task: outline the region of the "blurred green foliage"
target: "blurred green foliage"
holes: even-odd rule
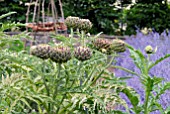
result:
[[[147,27],[147,28],[151,28],[156,31],[160,33],[164,31],[165,29],[170,28],[170,15],[169,17],[170,12],[170,8],[169,8],[167,3],[165,2],[163,5],[162,0],[157,0],[156,2],[152,0],[151,0],[147,2],[146,3],[140,0],[139,1],[139,2],[133,6],[130,10],[125,10],[124,13],[124,23],[128,23],[127,24],[126,34],[134,34],[136,29],[138,28],[141,29]]]
[[[148,1],[144,0],[137,0],[137,3],[144,3],[142,4],[151,3],[163,3],[161,2],[166,0],[146,0]]]
[[[119,16],[118,14],[118,10],[116,10],[114,4],[116,0],[65,0],[63,4],[64,8],[64,12],[66,17],[71,15],[72,16],[77,16],[81,18],[86,18],[90,19],[91,22],[92,20],[93,26],[92,33],[101,32],[101,31],[108,34],[114,33],[114,29],[117,28],[118,28],[118,23],[114,23],[114,20],[117,20]]]
[[[105,34],[114,34],[118,35],[123,34],[134,34],[137,27],[141,29],[145,27],[149,28],[153,28],[160,33],[167,28],[170,28],[170,15],[169,17],[170,7],[167,3],[167,0],[138,0],[136,4],[132,6],[130,10],[124,9],[122,12],[121,7],[125,7],[131,4],[131,0],[120,0],[121,4],[117,7],[113,4],[117,1],[115,0],[62,0],[64,13],[65,17],[70,16],[77,16],[81,18],[88,18],[93,24],[93,28],[90,32],[94,34],[102,31]],[[25,5],[26,2],[31,2],[28,0],[3,0],[5,1],[0,1],[0,15],[13,11],[18,12],[12,17],[8,17],[2,20],[2,22],[8,21],[9,22],[20,22],[25,23],[26,14],[27,8]],[[127,24],[127,29],[124,31],[120,29],[121,23]],[[58,0],[55,0],[55,4],[56,4],[59,15],[61,14],[59,6]],[[46,0],[45,9],[47,12],[49,0]],[[31,7],[32,13],[34,8],[32,5]],[[31,19],[32,15],[31,17],[28,19]]]
[[[3,0],[5,1],[0,1],[0,15],[10,12],[14,11],[17,12],[17,13],[11,16],[5,18],[0,22],[7,22],[5,21],[11,22],[15,22],[13,21],[18,22],[24,22],[25,24],[25,16],[27,9],[26,5],[25,7],[25,2],[29,0]]]

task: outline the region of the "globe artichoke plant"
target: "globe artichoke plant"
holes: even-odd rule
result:
[[[45,44],[41,44],[33,46],[30,48],[30,53],[33,55],[43,59],[48,59],[49,57],[49,55],[51,47],[49,45]]]
[[[86,47],[86,42],[84,42],[84,46],[81,46],[75,49],[74,56],[79,60],[71,59],[71,50],[75,47],[67,44],[73,44],[68,37],[64,39],[60,37],[62,39],[62,44],[64,44],[71,47],[60,46],[62,45],[53,48],[46,44],[42,44],[36,45],[31,47],[30,53],[36,57],[31,56],[25,53],[27,51],[23,50],[22,52],[11,51],[7,48],[8,49],[3,48],[0,52],[0,74],[1,76],[0,87],[4,89],[0,89],[0,104],[1,108],[0,112],[4,114],[18,113],[22,113],[29,114],[27,113],[52,114],[82,114],[86,113],[93,114],[97,112],[104,114],[107,114],[111,111],[106,110],[108,103],[112,103],[115,105],[115,99],[118,99],[119,101],[116,100],[116,104],[125,104],[119,97],[119,93],[116,92],[118,87],[120,92],[119,80],[118,82],[106,69],[112,64],[113,58],[107,63],[107,55],[100,53],[96,53],[92,59],[92,52],[90,48]],[[9,42],[7,38],[5,33],[1,33],[4,40],[0,43]],[[43,60],[39,61],[37,57],[49,60]],[[81,40],[86,39],[84,40],[88,40],[87,38],[83,37],[83,33]],[[105,81],[104,83],[100,81],[101,77]],[[111,80],[114,80],[114,86]],[[122,82],[121,84],[121,91],[122,89]],[[86,61],[88,59],[92,60]],[[65,41],[67,43],[63,43]],[[106,79],[103,77],[107,77]]]

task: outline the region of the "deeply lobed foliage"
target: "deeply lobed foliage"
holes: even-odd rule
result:
[[[125,83],[118,78],[117,78],[111,73],[106,70],[106,69],[111,62],[107,63],[107,57],[97,52],[95,56],[88,61],[81,63],[74,59],[62,65],[62,69],[60,72],[60,77],[55,78],[59,71],[56,67],[56,64],[49,60],[45,61],[32,56],[26,54],[13,52],[6,51],[1,51],[1,55],[0,59],[2,64],[1,65],[1,73],[2,79],[0,83],[2,88],[1,91],[1,98],[5,98],[1,100],[2,109],[3,113],[8,113],[12,112],[14,113],[35,110],[40,113],[44,111],[48,113],[58,109],[60,113],[74,112],[79,113],[88,111],[90,113],[94,113],[94,107],[97,112],[100,110],[104,113],[109,112],[106,108],[108,104],[115,107],[117,103],[124,105],[125,103],[118,95],[119,92],[124,89],[131,90],[131,88],[121,85]],[[99,77],[105,79],[104,81],[98,82]],[[48,109],[49,103],[55,107]],[[55,97],[54,95],[54,91],[57,86],[57,92]],[[87,108],[89,110],[84,110]]]
[[[64,63],[57,62],[50,59],[44,60],[40,58],[30,55],[22,48],[16,48],[20,45],[10,45],[15,43],[16,40],[21,43],[19,35],[10,37],[1,32],[1,44],[2,44],[0,52],[0,74],[1,78],[0,83],[0,109],[1,113],[7,114],[12,113],[47,113],[51,114],[55,113],[59,114],[68,113],[88,113],[92,114],[97,113],[104,113],[115,112],[114,108],[117,104],[121,104],[127,108],[127,106],[124,100],[120,98],[119,93],[124,90],[130,91],[134,89],[126,87],[124,82],[120,79],[115,77],[113,73],[109,72],[107,69],[111,64],[114,58],[115,54],[112,55],[111,60],[107,55],[100,52],[96,50],[92,50],[95,52],[91,58],[82,62],[74,58]],[[77,41],[72,38],[72,40],[65,38],[65,43],[63,40],[63,44],[68,43],[72,50],[74,47],[71,41]],[[84,47],[87,44],[82,39]],[[41,51],[45,46],[40,47],[42,48],[37,51]],[[10,40],[2,40],[6,38]],[[9,48],[14,48],[11,50],[7,49]],[[112,108],[108,109],[109,105]],[[17,39],[13,38],[17,37]]]

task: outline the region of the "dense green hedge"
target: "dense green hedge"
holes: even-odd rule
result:
[[[131,9],[124,12],[126,16],[125,15],[124,22],[128,23],[127,24],[127,27],[126,34],[131,34],[135,32],[136,27],[140,28],[141,29],[145,27],[154,29],[156,31],[160,33],[164,31],[165,29],[170,28],[170,18],[169,13],[170,15],[170,9],[167,4],[157,3],[139,3],[135,5],[131,8]]]
[[[0,15],[10,12],[14,11],[17,12],[17,13],[10,16],[1,20],[1,21],[6,22],[6,21],[15,22],[13,21],[18,22],[25,22],[25,16],[27,9],[27,8],[24,3],[29,0],[22,0],[22,3],[21,0],[6,0],[2,1],[0,0]]]

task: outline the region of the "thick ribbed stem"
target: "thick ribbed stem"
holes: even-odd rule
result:
[[[44,75],[42,73],[42,77],[43,83],[45,87],[47,94],[47,96],[50,96],[50,90],[46,82],[46,79]],[[50,103],[48,103],[48,110],[47,110],[49,113],[50,109],[49,111],[50,107]],[[43,66],[43,73],[45,73],[45,68]],[[43,65],[44,66],[45,66],[44,62]]]
[[[81,44],[84,48],[85,46],[85,42],[84,35],[84,31],[81,31]]]
[[[81,61],[77,72],[77,76],[79,76],[79,81],[80,87],[82,85],[81,78],[79,75],[80,75],[80,70],[83,65],[83,61],[82,63]]]
[[[58,90],[59,83],[57,83],[59,78],[60,78],[61,65],[61,63],[58,63],[58,74],[55,82],[56,84],[55,90],[53,95],[53,99],[55,99],[57,94]]]
[[[55,99],[58,93],[58,88],[59,84],[58,80],[60,77],[60,75],[61,71],[60,73],[61,69],[61,63],[58,63],[58,74],[55,80],[54,86],[55,85],[56,85],[54,90],[53,97],[54,102],[55,100]],[[54,109],[54,105],[53,105],[50,110],[51,110],[51,113],[50,114],[52,113],[53,114]]]
[[[57,109],[56,114],[58,114],[59,111],[61,107],[60,107],[67,95],[67,91],[63,96],[61,102],[60,100],[59,107]],[[63,88],[67,88],[67,87],[69,83],[69,76],[66,70],[66,75],[67,73],[66,78],[65,87]]]
[[[72,41],[74,34],[73,28],[71,28],[70,31],[71,32],[70,35],[71,35],[70,38],[70,43],[73,49]]]
[[[150,90],[149,92],[146,92],[145,98],[146,98],[144,106],[144,114],[149,114],[148,107],[148,103],[150,94]]]

